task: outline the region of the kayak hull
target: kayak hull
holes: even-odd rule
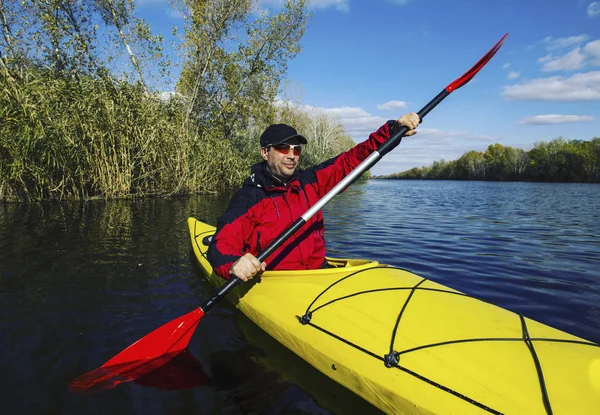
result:
[[[324,374],[362,397],[386,413],[417,414],[521,413],[588,414],[600,413],[600,346],[441,285],[404,270],[373,261],[329,258],[331,268],[299,271],[268,271],[233,290],[227,297],[248,317],[272,337]],[[215,231],[214,227],[191,218],[188,222],[193,249],[203,271],[214,286],[221,286],[225,281],[214,273],[206,257],[208,239]]]

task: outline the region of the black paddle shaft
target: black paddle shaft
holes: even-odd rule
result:
[[[349,175],[337,185],[312,208],[319,207],[315,211],[319,210],[335,196],[360,176],[363,172],[367,170],[386,154],[400,144],[402,138],[409,130],[407,126],[403,126],[382,144],[378,148],[373,154],[375,157],[370,157],[354,169],[353,173],[358,172],[352,180],[348,180],[351,176]],[[313,209],[311,209],[298,219],[266,247],[257,257],[260,262],[264,261],[278,248],[305,224],[315,213],[308,215]],[[232,275],[229,280],[214,293],[201,307],[205,313],[207,312],[230,291],[242,281],[240,279]],[[437,105],[451,93],[445,89],[417,113],[421,120]],[[362,166],[368,161],[370,161],[367,166]]]
[[[311,218],[339,193],[340,193],[374,165],[385,155],[399,145],[403,137],[409,131],[408,127],[403,126],[394,133],[357,167],[336,185],[314,205],[265,248],[256,258],[263,263],[269,256],[295,233]],[[489,61],[501,47],[507,35],[506,33],[477,63],[460,77],[451,83],[417,113],[421,120],[452,92],[468,83]],[[242,281],[232,274],[230,279],[213,294],[201,307],[204,312],[208,311],[230,291]]]

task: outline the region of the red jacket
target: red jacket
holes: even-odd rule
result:
[[[390,129],[395,121],[388,121],[365,141],[336,157],[305,170],[297,170],[293,178],[285,185],[275,180],[266,168],[266,163],[262,162],[252,166],[251,175],[245,180],[241,189],[233,196],[225,213],[219,218],[216,232],[208,251],[208,258],[216,273],[222,277],[228,279],[230,268],[237,259],[249,252],[256,256],[273,240],[277,237],[374,151],[390,136]],[[265,261],[268,269],[288,270],[293,269],[313,269],[320,268],[324,262],[326,253],[322,212],[320,211],[271,255]]]

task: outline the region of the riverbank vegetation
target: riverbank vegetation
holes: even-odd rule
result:
[[[531,150],[527,151],[517,148],[505,147],[500,144],[490,145],[485,152],[469,151],[456,160],[448,162],[443,160],[434,162],[430,167],[414,168],[404,172],[383,176],[375,177],[385,179],[414,179],[523,181],[562,182],[589,182],[600,183],[600,137],[594,137],[590,141],[568,140],[561,138],[556,138],[548,142],[537,142]]]
[[[127,0],[31,0],[23,2],[0,0],[0,91],[0,200],[23,201],[157,196],[209,192],[239,185],[247,175],[251,165],[259,160],[259,135],[269,123],[288,122],[311,139],[303,155],[303,166],[324,160],[354,145],[337,120],[320,113],[308,113],[300,106],[278,98],[284,88],[288,62],[301,50],[300,42],[310,17],[304,0],[288,0],[279,14],[256,13],[252,0],[204,1],[172,0],[173,11],[184,17],[184,27],[173,29],[174,39],[167,48],[163,36],[154,34],[147,22],[137,17],[134,2]],[[174,85],[175,89],[165,94],[165,85]]]

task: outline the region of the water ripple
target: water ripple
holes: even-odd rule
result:
[[[596,209],[600,202],[600,185],[581,184],[509,183],[414,181],[372,181],[349,189],[325,208],[329,254],[372,258],[408,269],[421,275],[596,342],[600,341],[600,320],[596,306],[600,301],[600,219]]]

